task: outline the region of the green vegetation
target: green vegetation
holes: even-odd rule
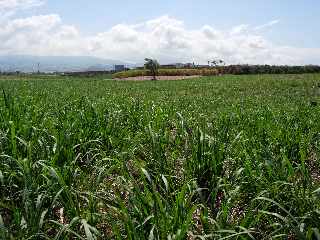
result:
[[[219,71],[226,74],[235,74],[239,75],[243,74],[247,75],[248,74],[294,74],[313,73],[320,73],[320,66],[315,65],[297,66],[285,66],[263,65],[235,65],[221,66],[222,65],[218,66]],[[218,63],[220,63],[219,60]]]
[[[159,70],[159,75],[166,76],[196,76],[194,75],[203,76],[212,76],[220,74],[246,75],[251,74],[289,74],[316,73],[320,73],[320,66],[309,65],[305,66],[281,66],[259,65],[233,65],[223,66],[224,62],[221,60],[215,60],[217,61],[208,62],[209,66],[211,63],[212,67],[211,68],[195,67],[188,67],[177,69],[171,69],[163,68]],[[121,72],[112,75],[115,78],[122,78],[142,76],[152,76],[152,72],[145,70],[129,70],[131,71]]]
[[[215,69],[159,69],[157,75],[162,76],[210,76],[217,75],[218,71]],[[113,74],[113,78],[125,78],[132,77],[147,76],[151,76],[153,75],[151,71],[147,70],[130,70],[128,71],[120,72]]]
[[[264,75],[208,77],[182,81],[144,81],[140,82],[118,81],[96,78],[29,76],[7,76],[0,81],[0,239],[320,239],[320,174],[319,165],[320,143],[319,98],[320,74],[315,74],[301,75]]]

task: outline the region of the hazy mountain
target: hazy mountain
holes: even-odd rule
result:
[[[104,59],[94,57],[82,56],[40,56],[18,55],[12,55],[8,56],[0,56],[0,71],[10,71],[33,72],[38,72],[38,64],[41,72],[53,72],[82,71],[86,71],[88,70],[95,71],[112,70],[115,64],[124,64],[130,67],[131,65],[121,61]]]

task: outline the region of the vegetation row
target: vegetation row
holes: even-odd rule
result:
[[[216,75],[218,74],[218,70],[214,69],[208,69],[210,68],[206,69],[158,69],[157,71],[157,75],[162,76],[209,76]],[[113,78],[126,78],[130,77],[149,76],[153,76],[152,72],[149,70],[130,70],[128,71],[119,72],[114,74],[113,73]]]

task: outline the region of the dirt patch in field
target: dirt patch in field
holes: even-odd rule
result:
[[[157,80],[178,80],[189,79],[193,78],[202,77],[199,75],[196,75],[192,76],[157,76]],[[124,80],[137,81],[152,80],[152,76],[140,76],[136,77],[120,78],[115,78],[115,80]]]

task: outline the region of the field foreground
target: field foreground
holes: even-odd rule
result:
[[[307,74],[303,75],[273,75],[206,77],[181,81],[118,81],[90,78],[33,76],[27,77],[0,77],[0,228],[0,239],[274,239],[320,239],[320,171],[319,167],[320,141],[320,74]]]
[[[157,75],[156,80],[183,80],[187,79],[198,78],[202,76],[158,76]],[[136,77],[120,78],[116,78],[113,80],[125,80],[138,81],[153,80],[153,77],[151,76],[138,76]]]

